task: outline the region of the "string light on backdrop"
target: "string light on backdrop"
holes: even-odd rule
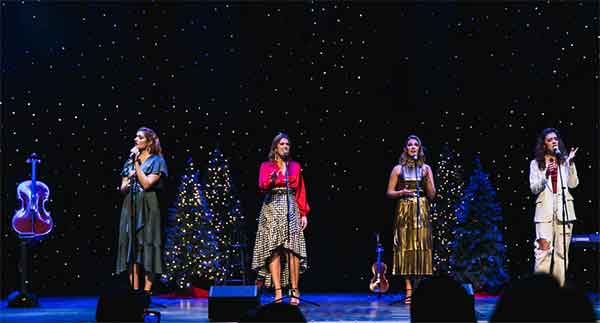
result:
[[[194,194],[180,196],[178,188],[190,155],[199,171],[212,170],[235,180],[234,214],[239,211],[242,230],[252,242],[262,198],[256,186],[260,162],[266,158],[272,136],[282,130],[290,135],[292,154],[302,165],[312,211],[306,234],[311,267],[302,278],[306,289],[364,290],[370,277],[373,232],[380,232],[384,250],[392,250],[393,202],[385,198],[385,185],[402,149],[402,139],[414,132],[427,144],[429,162],[436,176],[446,176],[441,147],[450,143],[465,177],[471,174],[473,157],[479,155],[502,207],[502,225],[507,269],[512,279],[531,272],[533,251],[533,198],[528,186],[528,167],[539,130],[551,126],[559,128],[568,147],[580,147],[576,161],[581,183],[573,192],[578,218],[574,234],[598,233],[597,209],[598,137],[591,135],[597,130],[598,106],[597,4],[590,2],[497,4],[401,3],[382,4],[321,2],[260,5],[185,2],[177,5],[112,3],[94,5],[4,1],[2,67],[2,214],[13,214],[15,206],[14,185],[29,174],[22,161],[34,150],[44,162],[44,179],[54,192],[48,203],[55,222],[52,235],[33,251],[34,290],[79,293],[101,289],[114,273],[118,223],[122,200],[119,173],[140,125],[157,130],[170,172],[161,202],[164,214],[178,202],[190,207],[198,197]],[[584,287],[593,287],[597,280],[596,249],[588,247],[573,259],[576,277]],[[16,238],[3,216],[3,260],[16,264]],[[229,170],[209,166],[210,152],[219,146]],[[4,293],[13,289],[17,273],[3,270]],[[192,211],[181,213],[181,226]],[[383,254],[385,262],[390,263],[391,254]]]

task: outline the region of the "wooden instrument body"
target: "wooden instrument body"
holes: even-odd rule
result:
[[[20,183],[17,187],[17,196],[21,203],[21,208],[15,212],[11,222],[12,227],[19,236],[23,238],[34,238],[48,234],[53,229],[53,221],[49,213],[45,208],[45,204],[49,198],[50,192],[48,186],[44,183],[36,180],[36,164],[40,162],[36,155],[32,154],[27,162],[32,164],[32,176],[31,180],[27,180]]]
[[[370,282],[369,287],[372,292],[377,293],[386,293],[389,289],[389,283],[385,275],[387,270],[386,264],[381,261],[381,253],[383,252],[383,248],[379,241],[379,236],[377,233],[377,246],[376,250],[377,254],[377,261],[372,265],[371,270],[372,268],[373,277]]]
[[[387,270],[387,266],[382,262],[379,270],[378,268],[378,264],[374,263],[372,266],[372,270],[374,277],[372,278],[369,286],[371,291],[375,293],[386,293],[389,289],[389,283],[385,275]]]

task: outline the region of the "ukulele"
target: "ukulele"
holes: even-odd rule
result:
[[[379,234],[376,234],[377,248],[376,246],[377,260],[372,266],[373,277],[371,280],[369,287],[372,292],[379,293],[384,293],[388,291],[389,287],[389,283],[385,276],[386,271],[387,267],[381,260],[381,253],[383,252],[383,248],[380,243],[379,238]]]

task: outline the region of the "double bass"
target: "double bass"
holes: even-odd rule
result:
[[[373,277],[371,280],[369,287],[372,292],[377,293],[384,293],[388,291],[389,287],[389,283],[385,275],[387,267],[381,260],[381,253],[383,252],[383,248],[380,243],[379,234],[376,234],[376,239],[377,243],[376,246],[377,260],[372,266]]]
[[[28,291],[28,287],[31,282],[27,277],[28,273],[28,265],[29,259],[28,252],[28,248],[36,239],[49,233],[53,227],[53,222],[49,212],[45,208],[45,204],[49,197],[49,189],[47,185],[36,178],[36,164],[41,162],[33,152],[27,160],[32,166],[31,180],[27,180],[20,183],[17,187],[17,196],[21,203],[21,208],[16,211],[12,219],[12,227],[18,235],[20,239],[20,253],[19,262],[17,267],[20,274],[20,281],[19,288],[8,296],[8,307],[34,307],[39,306],[38,300],[36,295]]]
[[[48,186],[44,183],[36,179],[36,164],[41,162],[33,152],[27,160],[27,163],[30,163],[32,168],[31,174],[31,179],[21,182],[17,188],[17,195],[21,203],[21,208],[16,211],[12,219],[12,227],[21,239],[36,238],[47,234],[53,229],[53,221],[49,213],[45,208],[45,204],[49,198],[50,192]]]

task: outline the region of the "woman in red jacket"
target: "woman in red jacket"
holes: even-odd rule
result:
[[[259,276],[265,277],[265,285],[269,287],[273,286],[275,290],[275,298],[278,302],[282,297],[282,287],[288,287],[288,283],[291,283],[291,294],[299,298],[299,274],[305,271],[307,267],[307,261],[306,246],[303,231],[308,224],[307,215],[310,209],[306,199],[306,193],[300,164],[290,159],[290,143],[287,134],[280,133],[273,139],[267,160],[260,165],[259,180],[259,188],[265,195],[260,214],[252,264],[252,268],[258,271]],[[289,304],[298,305],[298,298],[291,298]]]

